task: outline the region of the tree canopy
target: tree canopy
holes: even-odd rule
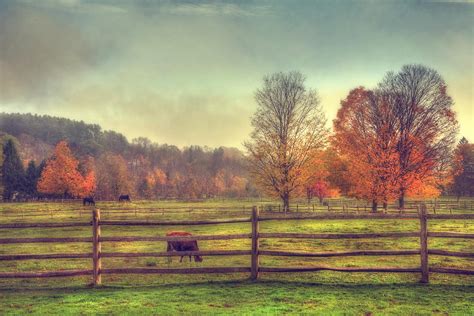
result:
[[[292,72],[288,73],[276,73],[265,77],[263,81],[263,87],[257,90],[255,97],[258,107],[251,121],[253,129],[250,140],[244,144],[249,153],[250,169],[257,184],[266,192],[277,196],[282,199],[285,211],[289,210],[289,204],[290,196],[298,193],[303,187],[305,179],[303,170],[307,168],[315,151],[322,148],[325,144],[328,131],[325,126],[326,121],[315,90],[308,89],[305,85],[305,78],[300,72]]]

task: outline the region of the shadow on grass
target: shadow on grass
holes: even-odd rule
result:
[[[372,283],[335,283],[291,281],[289,280],[260,280],[256,282],[249,280],[231,280],[227,281],[209,281],[205,282],[201,281],[181,283],[153,284],[149,285],[144,284],[138,285],[104,285],[93,287],[89,285],[79,286],[62,286],[40,287],[26,287],[0,288],[0,294],[25,293],[58,293],[101,292],[127,291],[132,290],[135,292],[161,291],[170,291],[177,290],[181,288],[225,288],[233,289],[240,288],[301,288],[306,288],[314,290],[322,291],[326,290],[331,291],[348,291],[363,292],[367,291],[380,292],[391,290],[408,290],[451,291],[470,292],[474,293],[474,284],[459,285],[441,284],[434,284],[408,283],[404,282],[376,284]]]

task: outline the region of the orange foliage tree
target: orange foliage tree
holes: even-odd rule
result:
[[[324,198],[329,197],[334,197],[339,195],[339,190],[332,186],[329,180],[330,174],[330,162],[332,159],[331,152],[327,150],[323,150],[315,151],[310,162],[303,172],[305,179],[304,192],[301,192],[301,195],[305,195],[309,203],[313,197],[317,197],[322,204]]]
[[[405,196],[411,192],[418,190],[417,186],[430,186],[429,182],[434,179],[438,181],[445,179],[448,173],[446,167],[452,153],[458,128],[456,117],[452,109],[453,100],[447,93],[447,87],[442,77],[434,70],[421,65],[406,65],[397,73],[388,73],[379,87],[380,92],[388,96],[389,108],[394,118],[396,146],[399,161],[398,176],[398,197],[400,209],[404,207]]]
[[[39,192],[47,194],[59,195],[65,197],[83,197],[91,194],[95,188],[95,175],[93,171],[89,172],[84,178],[78,170],[79,162],[73,155],[70,150],[66,141],[61,141],[56,146],[53,156],[47,161],[46,165],[41,174],[37,187]]]
[[[350,195],[372,201],[372,210],[376,212],[378,203],[382,202],[386,208],[388,201],[394,199],[397,193],[398,185],[397,181],[399,161],[396,144],[394,120],[385,96],[360,87],[351,91],[346,99],[341,102],[341,107],[334,122],[335,134],[333,138],[333,145],[346,162],[348,166],[349,180],[351,184]]]
[[[159,168],[155,168],[155,169],[149,172],[148,173],[143,180],[141,188],[141,195],[149,199],[155,198],[160,195],[164,192],[164,186],[166,182],[167,178],[165,173]]]
[[[105,199],[117,199],[120,194],[134,194],[132,190],[133,186],[130,175],[127,168],[127,164],[125,160],[121,155],[117,155],[109,152],[105,152],[96,163],[97,179],[97,193],[100,198]]]

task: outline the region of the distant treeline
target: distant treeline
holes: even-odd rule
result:
[[[219,196],[234,197],[258,195],[256,190],[249,179],[246,166],[246,159],[242,152],[235,148],[222,147],[214,149],[206,147],[192,146],[181,149],[173,145],[160,145],[142,137],[128,141],[124,135],[113,131],[105,131],[98,125],[44,115],[0,113],[0,143],[4,144],[10,138],[17,148],[25,170],[30,166],[30,179],[34,173],[38,177],[47,160],[53,156],[55,146],[63,140],[66,141],[73,155],[79,162],[78,170],[85,176],[93,170],[96,180],[95,196],[100,199],[116,199],[119,194],[130,194],[138,198],[179,198],[192,199]],[[38,192],[34,193],[30,182],[27,197],[42,196]]]
[[[181,149],[173,145],[157,144],[143,137],[128,141],[124,135],[111,131],[103,131],[100,126],[56,117],[27,114],[14,114],[0,113],[0,195],[3,200],[18,200],[50,198],[64,198],[92,196],[100,200],[116,200],[120,194],[129,194],[134,199],[203,199],[215,197],[253,197],[268,193],[258,184],[258,180],[274,183],[273,179],[251,174],[251,159],[238,149],[222,147],[214,149],[192,145]],[[296,175],[304,180],[300,186],[292,192],[292,198],[305,197],[309,200],[317,197],[322,204],[324,198],[342,195],[371,201],[363,192],[369,188],[370,178],[360,176],[356,171],[361,155],[353,155],[353,164],[333,142],[311,153],[306,168],[300,168]],[[439,173],[447,176],[440,181],[433,177],[424,180],[407,192],[408,197],[420,198],[435,197],[441,194],[464,196],[474,196],[474,145],[463,138],[452,153],[452,158]],[[267,147],[259,145],[254,148],[267,153],[271,153]],[[366,170],[368,166],[362,165],[361,169]],[[376,154],[385,152],[377,149]]]

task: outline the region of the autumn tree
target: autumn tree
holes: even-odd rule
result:
[[[25,180],[24,169],[17,150],[13,140],[10,139],[6,141],[3,147],[3,163],[1,167],[1,171],[3,188],[3,200],[11,200],[15,194],[22,193],[25,189]]]
[[[133,194],[132,188],[133,184],[127,169],[127,163],[121,155],[110,153],[105,153],[97,160],[96,165],[97,189],[96,191],[98,196],[103,199],[109,199],[116,200],[120,194]]]
[[[351,91],[346,99],[341,102],[341,106],[334,121],[334,133],[333,142],[335,147],[348,164],[351,186],[350,195],[372,201],[372,211],[376,212],[379,202],[382,202],[386,208],[387,202],[395,197],[398,187],[397,179],[399,158],[396,149],[396,142],[395,119],[390,110],[388,96],[381,93],[376,93],[360,87]]]
[[[447,85],[441,76],[433,69],[420,65],[406,65],[397,73],[388,73],[378,88],[388,97],[390,110],[395,119],[396,151],[399,159],[398,178],[399,186],[398,198],[400,208],[403,208],[407,191],[411,189],[415,183],[422,183],[427,179],[436,176],[436,170],[440,170],[439,164],[448,161],[453,149],[458,128],[457,122],[453,110],[453,100],[447,93]]]
[[[83,197],[91,193],[84,191],[84,178],[78,169],[79,165],[79,161],[74,157],[66,141],[60,141],[56,146],[52,157],[47,161],[37,185],[38,191],[42,193],[61,196],[65,198],[68,197]]]
[[[215,176],[213,177],[212,182],[211,191],[213,195],[220,195],[224,193],[226,189],[226,179],[225,174],[223,170],[219,170]]]
[[[348,163],[346,159],[338,153],[336,149],[331,144],[325,152],[325,161],[327,169],[329,174],[328,174],[326,179],[331,187],[337,191],[337,195],[349,196],[351,191],[351,180]]]
[[[326,149],[324,150],[319,150],[314,152],[306,169],[303,170],[303,174],[305,178],[304,187],[304,192],[300,192],[302,196],[305,195],[309,204],[313,197],[317,197],[320,203],[323,203],[323,199],[337,195],[339,190],[334,187],[332,187],[329,181],[330,173],[330,163],[333,158],[330,152]]]
[[[233,175],[230,180],[227,192],[227,196],[234,197],[242,197],[245,195],[247,184],[247,180],[244,178],[239,176]]]
[[[161,169],[157,168],[154,170],[149,172],[146,176],[142,181],[141,185],[139,187],[139,194],[143,197],[148,199],[152,199],[162,195],[165,191],[165,186],[167,178],[165,173]]]
[[[81,164],[80,162],[79,169],[83,177],[81,188],[81,197],[91,196],[95,196],[96,186],[96,177],[95,164],[95,160],[92,156],[88,156],[83,159]]]
[[[289,210],[290,197],[302,187],[304,182],[302,171],[309,163],[312,152],[324,146],[327,134],[325,126],[325,119],[315,90],[305,88],[305,78],[300,72],[291,72],[289,73],[277,73],[265,77],[262,88],[257,90],[255,96],[257,104],[257,110],[252,119],[251,124],[253,128],[250,141],[246,142],[245,146],[250,156],[250,166],[251,172],[256,182],[266,193],[278,196],[283,201],[283,208],[285,212]]]

